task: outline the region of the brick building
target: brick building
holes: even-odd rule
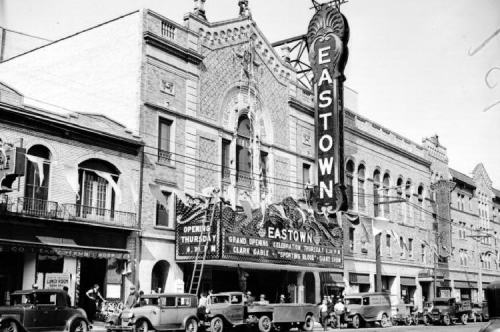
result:
[[[84,292],[97,283],[103,294],[111,299],[122,299],[125,286],[132,281],[126,267],[134,262],[136,232],[139,226],[137,212],[138,197],[132,194],[131,186],[138,192],[140,172],[140,151],[143,142],[119,124],[105,116],[93,114],[74,113],[59,115],[24,105],[23,95],[6,85],[0,83],[0,145],[4,153],[0,153],[0,222],[2,231],[0,237],[0,301],[4,305],[9,299],[9,292],[20,289],[30,289],[35,283],[41,288],[68,286],[74,303],[86,307]]]
[[[66,110],[94,110],[122,123],[142,137],[144,143],[144,173],[141,192],[141,243],[137,250],[139,264],[135,267],[142,290],[186,291],[193,260],[181,261],[176,253],[176,196],[187,194],[195,196],[208,187],[220,187],[224,198],[234,207],[244,201],[251,202],[253,206],[278,201],[290,196],[297,200],[303,197],[305,184],[315,181],[314,105],[312,92],[300,85],[286,55],[282,56],[273,48],[251,18],[244,12],[237,18],[221,22],[207,22],[201,8],[185,15],[183,26],[149,10],[135,11],[0,64],[1,78],[26,94],[26,101],[37,106],[41,100],[52,105],[44,105],[57,113]],[[283,279],[292,300],[315,302],[323,294],[374,290],[375,259],[374,230],[381,229],[382,280],[384,288],[405,301],[422,306],[422,300],[438,295],[457,294],[461,282],[472,281],[455,262],[461,243],[477,244],[471,238],[456,240],[458,220],[467,224],[497,225],[490,218],[498,218],[498,195],[482,170],[465,182],[452,176],[445,150],[435,138],[425,139],[422,144],[417,144],[357,113],[356,92],[345,88],[346,121],[345,164],[352,211],[360,215],[360,225],[344,224],[343,267],[319,266],[238,259],[214,259],[208,262],[203,281],[208,289],[237,288],[242,268],[249,272],[248,285],[257,288],[261,280],[270,280],[270,287],[281,288]],[[464,183],[463,190],[481,201],[481,213],[475,210],[462,218],[455,217],[456,209],[437,209],[434,186],[440,179]],[[455,246],[455,253],[438,261],[436,255],[446,256],[436,235],[441,229],[451,236],[447,245]],[[496,274],[497,263],[492,269],[484,268],[485,283]],[[481,244],[476,253],[491,247]],[[452,197],[452,207],[458,191],[455,187]],[[434,277],[440,282],[434,287]]]

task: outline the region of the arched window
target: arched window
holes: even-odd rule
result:
[[[29,204],[30,206],[37,201],[45,201],[48,199],[48,195],[50,172],[50,167],[51,153],[44,145],[33,145],[27,152],[25,184],[25,204]]]
[[[115,207],[117,195],[115,191],[118,188],[117,183],[120,173],[116,167],[110,163],[106,161],[98,159],[89,159],[79,164],[79,178],[80,190],[77,202],[78,210],[80,217],[87,218],[92,216],[107,219],[113,219],[115,215]]]
[[[361,163],[358,168],[358,207],[360,210],[364,210],[366,206],[365,199],[365,166]]]
[[[396,186],[396,190],[398,197],[402,199],[403,197],[403,179],[404,178],[400,177],[397,179]],[[398,218],[399,221],[402,221],[404,217],[403,210],[405,206],[406,202],[402,202],[397,205],[399,205]]]
[[[420,207],[419,216],[419,218],[422,222],[424,219],[424,189],[423,185],[420,185],[418,188],[417,192],[418,194],[418,199]]]
[[[151,290],[157,292],[157,293],[161,293],[165,292],[165,288],[168,275],[169,271],[169,264],[166,260],[162,260],[157,262],[154,266],[152,270],[151,283]]]
[[[412,209],[410,204],[411,202],[411,190],[412,184],[410,179],[409,178],[406,182],[405,187],[405,193],[406,199],[408,203],[406,203],[406,212],[405,219],[407,223],[411,221],[411,219]]]
[[[250,120],[247,115],[241,115],[238,121],[237,134],[238,134],[237,141],[236,155],[237,177],[237,184],[243,186],[247,187],[251,187],[252,179],[252,164],[251,145],[252,129]]]
[[[354,162],[351,160],[349,160],[346,165],[345,180],[347,195],[348,201],[348,205],[349,209],[353,209],[353,201],[354,197],[353,190],[353,180],[354,166]]]
[[[380,215],[380,197],[379,193],[380,185],[380,172],[379,170],[375,170],[373,176],[373,185],[374,205],[374,216],[377,217]]]
[[[384,195],[384,200],[385,204],[383,206],[384,214],[386,218],[389,218],[390,216],[390,206],[387,202],[389,201],[389,193],[390,181],[390,177],[388,173],[385,173],[383,179],[383,183],[384,191],[383,189]]]

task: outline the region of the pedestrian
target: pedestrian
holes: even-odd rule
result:
[[[252,295],[251,291],[247,291],[246,296],[246,301],[247,305],[253,305],[255,300],[253,296]]]
[[[136,287],[133,285],[131,285],[129,294],[124,304],[125,308],[128,309],[135,307],[138,303],[139,299],[139,297],[136,291]]]
[[[281,294],[279,299],[279,303],[286,303],[286,299],[284,294]]]
[[[199,299],[198,306],[197,315],[200,320],[203,320],[205,317],[206,311],[206,307],[208,300],[207,296],[206,296],[205,292],[202,292]]]
[[[147,304],[146,301],[143,296],[144,296],[144,291],[140,290],[142,291],[139,291],[139,306],[143,306]]]
[[[270,301],[266,300],[265,294],[262,294],[260,295],[259,304],[269,304],[269,302]]]
[[[63,286],[64,297],[66,304],[66,306],[71,307],[71,297],[68,292],[69,292],[69,288],[67,286]]]
[[[327,330],[328,321],[327,323],[328,314],[328,305],[327,300],[328,299],[324,298],[320,306],[319,305],[321,323],[324,331],[328,331]]]
[[[105,302],[105,300],[102,296],[99,291],[99,286],[98,284],[94,284],[94,286],[86,292],[86,294],[88,301],[89,302],[87,315],[90,322],[92,323],[95,318],[99,303],[99,301],[101,301]]]
[[[337,302],[334,306],[334,311],[336,318],[339,329],[340,328],[343,322],[343,316],[345,311],[345,307],[341,299],[339,298]]]

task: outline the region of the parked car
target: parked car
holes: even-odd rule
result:
[[[109,322],[106,328],[108,332],[123,331],[134,331],[146,332],[150,330],[168,331],[175,330],[184,330],[187,332],[197,332],[199,324],[199,320],[197,316],[198,305],[197,296],[190,294],[152,294],[142,296],[140,300],[141,306],[123,310],[117,323]]]
[[[282,331],[294,327],[298,327],[303,330],[310,331],[314,328],[314,321],[318,319],[319,307],[314,304],[277,303],[271,304],[261,304],[257,302],[251,305],[247,305],[242,292],[224,292],[210,295],[207,300],[205,323],[206,327],[212,332],[221,332],[227,327],[246,326],[257,326],[260,332],[270,332],[273,328]]]
[[[346,320],[348,324],[355,328],[359,328],[362,324],[378,322],[382,328],[390,326],[391,305],[390,294],[385,292],[378,292],[374,293],[364,293],[352,294],[345,297],[346,315]]]
[[[12,332],[25,331],[37,331],[44,330],[78,332],[88,332],[91,327],[84,310],[80,308],[71,307],[67,302],[65,292],[61,290],[44,290],[28,290],[16,291],[11,294],[11,306],[0,306],[0,330]]]
[[[430,315],[431,322],[434,324],[438,324],[449,325],[458,321],[465,325],[472,312],[470,301],[457,302],[455,298],[437,298],[433,300],[433,308]]]
[[[409,326],[409,325],[418,323],[418,317],[414,309],[414,305],[401,303],[392,307],[392,314],[391,318],[394,325],[405,325]]]
[[[473,303],[472,306],[472,312],[470,318],[473,322],[480,322],[489,320],[488,307],[487,301],[483,301],[482,303]]]

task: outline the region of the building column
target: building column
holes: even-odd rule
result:
[[[319,272],[315,271],[316,272],[313,272],[315,283],[315,303],[319,303],[321,300],[321,283],[320,279]]]
[[[22,289],[31,289],[33,284],[35,284],[36,278],[36,253],[26,253],[25,252],[24,257],[23,278]],[[39,288],[43,288],[43,285],[38,284]],[[39,283],[43,282],[43,279],[42,281],[38,281]]]
[[[303,284],[305,272],[302,271],[297,274],[297,303],[304,303],[305,299],[304,284]]]

